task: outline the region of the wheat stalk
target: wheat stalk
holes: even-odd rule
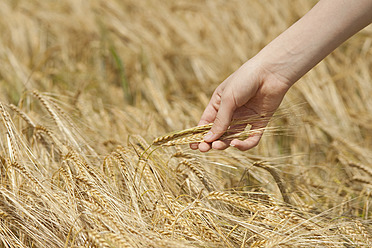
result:
[[[21,117],[30,127],[35,128],[36,125],[34,123],[29,116],[16,106],[14,104],[10,104],[7,106],[11,109]]]
[[[286,185],[284,181],[281,177],[278,171],[275,167],[268,165],[262,162],[255,162],[251,165],[264,169],[270,173],[274,179],[280,191],[284,202],[288,204],[291,204],[289,196],[287,192]]]
[[[156,138],[151,145],[162,146],[168,146],[181,145],[195,143],[203,142],[206,135],[211,127],[210,124],[203,129],[199,129],[199,127],[195,127],[194,131],[190,131],[191,129],[182,130],[182,131],[170,134]],[[259,128],[261,129],[247,130],[242,131],[236,133],[236,131],[228,130],[219,138],[219,140],[230,141],[234,139],[244,140],[251,136],[257,135],[261,135],[266,128]]]
[[[187,136],[191,134],[192,135],[200,134],[201,133],[205,133],[210,130],[213,124],[214,123],[209,123],[211,124],[201,125],[203,126],[198,126],[180,131],[175,132],[167,134],[163,136],[157,138],[153,141],[153,145],[161,145],[178,138],[181,137]]]
[[[372,177],[372,170],[369,166],[368,168],[367,166],[360,163],[348,161],[349,166],[360,169],[361,170],[368,174],[368,175]]]
[[[198,165],[200,164],[194,161],[183,160],[179,165],[183,165],[190,169],[199,179],[208,191],[209,192],[213,191],[212,190],[212,188],[214,188],[212,184],[206,175],[205,171]]]
[[[46,194],[46,192],[42,185],[40,183],[25,167],[25,166],[15,161],[16,162],[11,163],[11,166],[17,169],[28,179],[40,190],[42,194]]]
[[[235,195],[231,195],[227,193],[214,191],[209,193],[206,198],[210,200],[217,200],[229,203],[234,206],[245,208],[251,211],[252,212],[256,212],[262,210],[263,210],[263,208],[257,204],[253,202],[251,202],[245,198],[241,196]]]
[[[106,241],[98,232],[94,230],[91,230],[87,232],[87,237],[88,237],[87,241],[90,243],[88,244],[94,246],[92,247],[103,248],[108,248],[110,247],[108,243]]]

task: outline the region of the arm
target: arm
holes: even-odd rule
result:
[[[295,82],[341,44],[353,35],[372,22],[372,0],[321,0],[303,17],[269,44],[258,54],[265,67],[270,67],[273,73],[277,73],[285,78],[291,85]]]
[[[217,149],[225,149],[230,145],[242,150],[247,150],[257,145],[261,137],[260,133],[244,140],[222,141],[218,139],[228,128],[232,119],[247,119],[253,115],[265,115],[269,118],[279,106],[287,90],[300,78],[336,48],[350,37],[372,22],[372,0],[321,0],[304,16],[260,51],[257,55],[244,64],[217,87],[200,120],[199,125],[213,122],[214,124],[209,134],[204,138],[205,142],[198,144],[192,144],[190,148],[205,152],[212,148]],[[251,123],[253,130],[267,125],[268,119]]]

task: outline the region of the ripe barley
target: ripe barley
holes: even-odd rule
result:
[[[206,125],[200,126],[198,126],[180,131],[171,133],[157,138],[153,141],[153,145],[161,145],[167,143],[167,142],[178,138],[181,137],[203,133],[205,133],[210,130],[213,124],[214,123],[211,123]]]
[[[251,202],[245,198],[241,196],[235,195],[231,195],[227,193],[223,192],[217,192],[215,191],[208,194],[207,199],[212,200],[217,200],[225,202],[230,204],[234,206],[245,208],[251,211],[251,212],[255,212],[266,209],[266,207],[261,206],[255,202]]]

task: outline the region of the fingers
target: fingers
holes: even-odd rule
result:
[[[199,147],[199,143],[192,143],[191,142],[190,147],[192,150],[197,150]],[[198,126],[200,126],[205,125],[211,123],[203,119],[201,119],[198,124]]]
[[[269,119],[270,118],[264,118],[263,120],[257,121],[253,123],[250,130],[254,133],[251,135],[246,139],[242,141],[237,139],[232,140],[230,144],[232,146],[242,151],[245,151],[253,148],[258,145],[259,142],[263,134],[263,129],[267,126]]]
[[[225,86],[225,82],[224,82],[219,86],[217,87],[212,96],[207,106],[202,115],[198,125],[202,125],[214,122],[215,119],[221,103],[221,96],[224,90]]]
[[[242,151],[245,151],[253,148],[258,145],[259,142],[262,136],[262,132],[261,134],[255,134],[251,136],[245,140],[243,141],[236,139],[235,139],[232,141],[231,141],[230,145]]]
[[[218,139],[228,128],[230,124],[232,117],[233,114],[236,108],[236,107],[232,98],[228,94],[224,94],[224,95],[221,100],[220,109],[219,107],[215,120],[214,118],[214,123],[211,129],[208,133],[204,138],[204,142],[210,143]],[[223,97],[227,95],[230,97]]]
[[[198,149],[198,143],[191,143],[190,146],[191,149],[194,150]]]
[[[212,149],[219,150],[223,150],[229,147],[231,141],[224,141],[218,140],[211,143],[202,142],[198,144],[196,144],[196,149],[198,149],[202,152],[207,152]]]
[[[223,150],[229,147],[230,146],[234,147],[242,151],[245,151],[253,148],[258,145],[263,133],[264,132],[257,132],[245,140],[243,141],[236,139],[232,140],[217,140],[211,143],[202,142],[198,144],[196,143],[190,145],[191,148],[195,150],[198,149],[202,152],[207,152],[212,149],[219,150]]]
[[[212,147],[212,145],[210,143],[202,142],[200,144],[199,142],[198,149],[202,152],[208,152]]]
[[[213,103],[214,102],[216,97],[215,94],[214,95],[209,103],[206,108],[198,124],[198,126],[205,125],[210,123],[213,122],[214,119],[217,113],[217,111]],[[210,150],[210,146],[208,149],[207,145],[209,144],[205,144],[201,145],[201,150],[199,147],[199,144],[200,143],[191,143],[190,146],[191,149],[196,150],[199,148],[201,152],[205,152]]]
[[[216,150],[223,150],[229,147],[230,145],[231,139],[230,141],[220,140],[216,140],[218,141],[214,141],[212,144],[212,148]]]
[[[217,87],[212,96],[209,103],[204,111],[198,124],[198,126],[208,124],[214,122],[221,102],[221,95],[223,91],[224,87],[224,83],[223,83],[218,87]],[[202,152],[206,152],[210,150],[212,148],[211,144],[204,142],[200,142],[202,143],[194,143],[190,144],[190,148],[194,150],[198,149]]]
[[[210,123],[213,122],[214,119],[217,113],[216,109],[214,108],[212,102],[213,98],[206,108],[202,116],[200,122],[199,120],[198,126],[205,125]],[[205,152],[209,151],[211,148],[211,146],[210,145],[206,143],[201,145],[198,143],[191,143],[190,146],[191,149],[195,150],[199,149],[200,151]]]
[[[205,136],[204,141],[206,142],[202,142],[198,145],[200,146],[193,145],[193,148],[198,148],[202,152],[206,152],[213,148],[213,149],[218,150],[223,150],[229,147],[230,145],[231,139],[229,140],[217,140],[221,135],[225,133],[228,128],[230,124],[231,117],[229,114],[226,118],[224,123],[218,120],[222,120],[219,118],[225,118],[223,117],[219,117],[219,113],[217,116],[211,129],[209,133]],[[233,129],[231,129],[231,132],[234,133]],[[245,126],[244,124],[243,131]],[[222,111],[220,110],[218,113]],[[231,114],[233,111],[232,109]],[[222,115],[224,114],[223,112]]]

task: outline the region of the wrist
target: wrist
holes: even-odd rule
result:
[[[293,76],[290,75],[290,67],[289,63],[284,61],[283,59],[288,56],[282,55],[278,53],[276,54],[269,52],[267,54],[266,50],[262,50],[253,58],[250,60],[257,66],[257,70],[259,73],[261,78],[260,81],[265,84],[267,83],[274,84],[281,88],[282,91],[286,92],[297,80],[293,80]]]
[[[303,17],[294,24],[265,47],[255,56],[255,60],[260,64],[260,67],[265,69],[267,75],[273,76],[290,87],[299,79],[343,42],[371,22],[372,1],[368,0],[350,1],[324,0],[319,2],[316,6]]]

